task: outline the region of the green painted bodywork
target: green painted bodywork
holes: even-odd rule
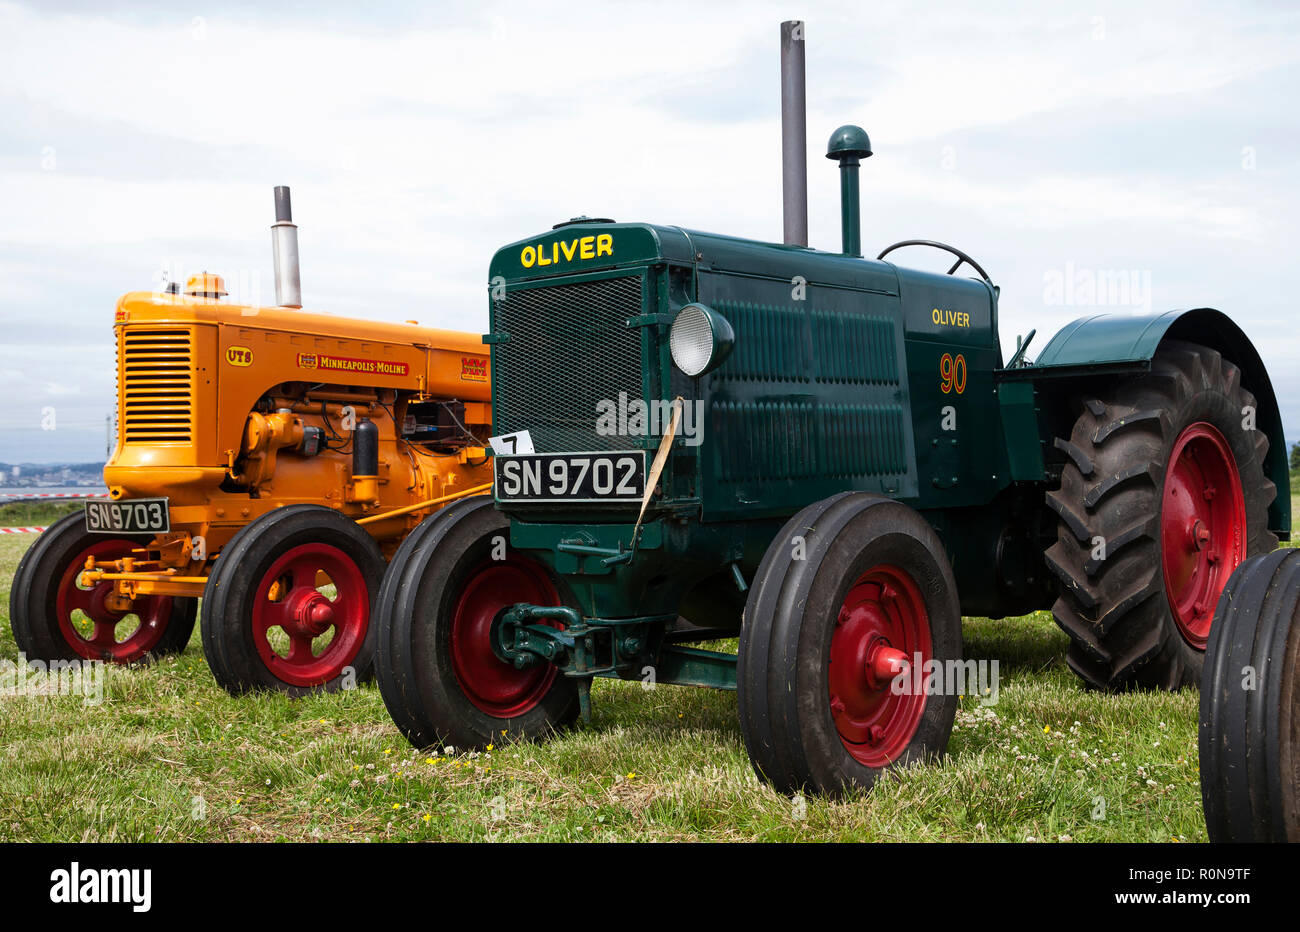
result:
[[[736,331],[736,347],[723,365],[686,388],[709,407],[709,426],[729,439],[691,450],[679,442],[669,470],[671,484],[681,477],[677,461],[691,459],[701,516],[705,522],[787,516],[807,503],[848,488],[891,495],[922,509],[985,504],[1012,480],[993,373],[1001,364],[994,291],[984,282],[897,268],[891,264],[794,247],[645,224],[576,224],[502,248],[490,263],[490,278],[510,288],[584,281],[612,270],[644,269],[648,281],[642,313],[651,320],[643,387],[648,398],[669,397],[662,389],[683,378],[672,369],[667,346],[667,328],[680,305],[697,299],[726,316]],[[550,255],[561,244],[604,233],[615,238],[612,256],[525,268],[519,257],[527,246]],[[944,355],[964,357],[964,392],[941,391],[940,362]],[[942,410],[952,406],[957,430],[943,430]],[[968,327],[935,323],[936,311],[964,321]],[[628,445],[653,451],[657,437]],[[494,329],[487,341],[503,339]]]
[[[995,289],[982,280],[928,273],[855,257],[650,224],[575,222],[500,249],[491,261],[493,385],[495,434],[525,427],[528,380],[602,378],[600,346],[587,347],[583,364],[557,374],[546,362],[562,332],[554,317],[592,310],[548,303],[541,319],[525,318],[531,355],[502,356],[503,347],[525,346],[500,323],[497,301],[533,302],[540,289],[571,285],[569,293],[638,275],[642,299],[611,325],[639,332],[640,368],[627,392],[647,400],[683,399],[703,406],[705,428],[698,446],[679,435],[639,530],[635,505],[501,503],[511,520],[511,544],[553,567],[586,623],[617,626],[621,619],[682,615],[698,624],[738,630],[745,588],[784,522],[806,505],[847,489],[888,495],[921,511],[947,545],[965,614],[999,617],[1049,607],[1055,593],[1041,558],[1056,532],[1042,498],[1059,476],[1060,458],[1050,445],[1073,421],[1061,423],[1061,381],[1143,370],[1164,335],[1220,345],[1253,376],[1262,422],[1285,469],[1276,403],[1253,347],[1228,319],[1209,310],[1154,318],[1093,318],[1071,325],[1049,342],[1034,366],[1002,370]],[[735,347],[718,369],[689,380],[671,365],[668,328],[683,304],[700,301],[725,317],[735,331]],[[660,680],[726,685],[728,660],[659,655]],[[586,662],[630,676],[645,654],[604,655],[600,646]],[[660,437],[628,436],[616,449],[657,450]],[[1289,531],[1289,504],[1282,495],[1270,522]],[[642,652],[659,636],[643,630]]]
[[[1065,326],[1048,342],[1035,361],[1036,366],[1042,368],[1060,367],[1070,365],[1112,363],[1150,360],[1170,327],[1186,311],[1170,311],[1157,315],[1134,315],[1100,314],[1078,319]]]

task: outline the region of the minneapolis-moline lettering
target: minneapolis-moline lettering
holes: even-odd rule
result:
[[[613,246],[611,233],[585,236],[568,241],[557,240],[549,244],[531,245],[523,247],[520,256],[521,265],[525,268],[540,267],[566,262],[572,262],[576,257],[580,262],[607,255],[612,256]]]
[[[403,376],[408,375],[409,367],[406,363],[392,362],[381,360],[340,357],[323,354],[298,354],[297,360],[299,367],[310,369],[319,369],[380,375]]]

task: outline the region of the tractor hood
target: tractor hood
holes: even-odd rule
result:
[[[489,277],[494,281],[519,282],[587,272],[666,263],[695,266],[699,270],[758,275],[764,278],[794,280],[797,276],[809,284],[828,284],[897,296],[899,284],[893,264],[855,258],[809,248],[760,241],[654,224],[580,220],[562,224],[549,232],[512,243],[498,250],[490,263]]]

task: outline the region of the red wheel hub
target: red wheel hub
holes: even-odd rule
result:
[[[525,558],[513,556],[505,560],[484,562],[467,576],[454,602],[450,636],[450,651],[454,672],[466,697],[481,711],[498,718],[517,717],[534,708],[548,693],[557,674],[556,668],[548,662],[520,670],[499,658],[492,647],[493,624],[501,610],[518,603],[558,606],[559,598],[555,587],[540,566]],[[556,628],[560,623],[547,621]]]
[[[925,708],[926,694],[917,684],[924,682],[910,666],[931,659],[931,644],[928,614],[918,586],[906,571],[893,565],[880,565],[863,574],[849,590],[838,613],[830,645],[829,690],[832,717],[844,746],[858,762],[877,770],[900,758],[913,738]],[[900,673],[905,675],[903,694],[895,694],[893,682]]]
[[[172,611],[172,598],[164,596],[140,596],[133,600],[126,611],[111,607],[114,584],[106,580],[84,588],[79,581],[87,559],[92,556],[98,563],[106,563],[131,556],[140,546],[130,540],[108,538],[94,543],[77,554],[66,566],[60,579],[56,601],[57,626],[70,647],[81,657],[126,664],[143,659],[161,640]],[[119,640],[119,626],[124,629]]]
[[[1170,610],[1183,638],[1198,650],[1205,650],[1217,601],[1230,575],[1246,556],[1246,512],[1238,469],[1229,445],[1221,433],[1209,423],[1197,422],[1184,429],[1176,440],[1166,469],[1161,510],[1161,546],[1163,577]]]
[[[255,645],[261,659],[273,676],[290,685],[306,687],[321,685],[342,674],[355,659],[363,643],[368,626],[369,590],[360,568],[343,550],[325,543],[310,543],[293,547],[278,558],[264,576],[255,597],[251,621]],[[326,644],[316,642],[333,629],[333,634]],[[331,583],[335,591],[332,596],[321,590]]]

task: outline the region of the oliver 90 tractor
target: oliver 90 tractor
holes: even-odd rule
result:
[[[350,319],[301,311],[296,235],[287,188],[276,188],[275,248],[277,308],[228,304],[222,278],[204,272],[182,288],[125,294],[116,305],[119,443],[103,474],[110,496],[50,526],[25,555],[13,580],[10,615],[17,644],[29,659],[98,660],[131,663],[185,649],[202,596],[202,641],[213,675],[230,692],[272,688],[296,695],[364,680],[373,666],[374,636],[369,617],[388,556],[411,527],[446,501],[485,491],[490,478],[483,437],[490,421],[488,359],[479,336],[418,326]]]
[[[962,615],[1011,617],[1050,607],[1069,638],[1068,664],[1092,688],[1196,685],[1217,597],[1234,567],[1290,534],[1289,498],[1275,494],[1287,475],[1278,406],[1262,361],[1242,330],[1219,310],[1090,316],[1064,327],[1030,364],[1022,347],[1005,364],[998,329],[998,288],[967,254],[939,243],[957,262],[943,275],[886,262],[902,242],[869,260],[860,253],[858,164],[872,153],[866,132],[848,125],[831,135],[827,156],[840,164],[843,248],[837,253],[808,249],[804,170],[787,162],[787,242],[776,244],[650,224],[578,219],[498,250],[489,267],[495,498],[456,502],[418,525],[391,560],[378,601],[377,681],[394,722],[416,746],[480,747],[505,735],[532,738],[588,715],[594,676],[737,690],[741,731],[756,772],[784,792],[870,787],[885,767],[926,759],[944,751],[958,704]],[[738,636],[738,655],[689,645]],[[784,26],[785,51],[802,57],[802,43]]]

